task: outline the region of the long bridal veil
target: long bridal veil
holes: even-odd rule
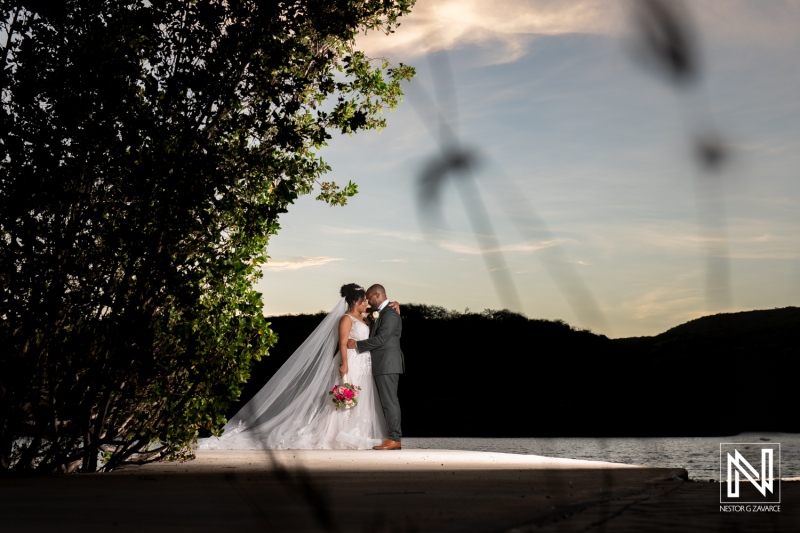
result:
[[[220,437],[211,437],[198,440],[198,449],[271,449],[292,447],[291,441],[307,430],[313,430],[312,422],[315,416],[323,411],[330,399],[326,390],[334,373],[335,355],[338,343],[338,323],[346,310],[346,304],[344,297],[256,395],[241,408],[226,424]]]

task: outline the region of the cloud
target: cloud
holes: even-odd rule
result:
[[[588,234],[594,250],[604,250],[616,256],[639,256],[668,257],[672,260],[691,257],[702,258],[712,249],[725,252],[725,257],[732,260],[800,260],[800,235],[797,230],[797,225],[794,221],[741,216],[729,218],[724,229],[712,230],[689,220],[663,220],[656,224],[639,220],[594,224],[594,233]],[[786,205],[779,204],[777,199],[767,199],[759,210],[770,210],[776,213],[786,213],[787,218],[794,215],[797,205],[790,200]],[[732,202],[728,205],[730,212],[746,210],[740,203]],[[597,259],[585,258],[597,266]],[[749,204],[754,204],[757,200],[748,197]]]
[[[306,268],[322,266],[333,262],[345,260],[343,258],[321,257],[305,257],[289,259],[281,261],[270,261],[262,267],[266,270],[274,271],[297,270]]]
[[[408,232],[383,230],[377,229],[353,228],[335,228],[332,230],[339,234],[363,235],[367,234],[385,238],[390,238],[408,241],[422,241],[424,238],[421,234]]]
[[[417,233],[376,229],[354,228],[335,228],[336,233],[378,236],[385,239],[395,239],[414,242],[428,240],[424,235]],[[488,253],[534,252],[555,245],[556,241],[542,241],[535,243],[521,243],[505,245],[487,250]],[[463,243],[458,241],[439,239],[430,240],[442,249],[450,252],[467,255],[479,255],[485,252],[476,245]],[[383,262],[409,262],[405,259],[388,259]]]
[[[620,304],[619,309],[625,316],[650,325],[648,329],[655,329],[661,332],[695,319],[717,313],[730,313],[748,310],[748,308],[735,305],[731,305],[721,308],[709,310],[703,291],[701,279],[705,276],[701,270],[695,270],[666,280],[663,284],[653,287]]]
[[[387,36],[379,32],[371,32],[358,38],[358,46],[371,56],[389,55],[413,58],[441,50],[449,50],[468,45],[492,48],[492,63],[512,62],[525,55],[531,42],[538,37],[574,34],[630,36],[633,32],[631,7],[639,0],[419,0],[409,15],[400,19],[401,24],[394,34]],[[800,5],[790,0],[771,0],[767,2],[754,2],[750,0],[706,0],[702,2],[685,2],[691,19],[691,26],[699,30],[703,41],[719,39],[728,45],[738,43],[743,45],[786,46],[795,43],[797,23],[800,19]]]
[[[391,51],[392,55],[399,53],[413,57],[432,52],[473,44],[484,46],[500,44],[501,53],[494,62],[511,62],[524,55],[530,40],[537,36],[569,34],[615,34],[621,31],[623,22],[618,4],[600,0],[568,1],[544,0],[420,0],[409,15],[401,19],[401,25],[394,34],[387,36],[374,32],[358,38],[358,45],[370,55],[377,55]]]
[[[692,282],[697,280],[684,276],[674,280],[669,285],[652,288],[631,301],[623,302],[622,306],[637,320],[656,319],[662,323],[676,325],[709,314],[705,308],[702,291],[691,286]]]
[[[669,229],[645,226],[631,233],[638,236],[632,240],[639,246],[650,246],[659,247],[672,252],[682,252],[692,254],[704,253],[710,246],[726,246],[728,259],[800,259],[800,240],[794,231],[795,227],[791,225],[787,226],[772,222],[768,225],[761,220],[732,220],[728,229],[729,238],[701,236],[702,228],[693,227],[686,223],[673,223]]]
[[[699,30],[704,33],[709,33],[728,43],[736,42],[748,45],[756,44],[771,47],[779,47],[792,46],[796,43],[797,25],[800,20],[800,5],[792,0],[770,0],[770,2],[754,2],[750,0],[707,0],[703,3],[695,2],[685,2]]]
[[[385,260],[381,260],[381,262],[394,263],[407,263],[410,261],[407,259],[383,259]]]
[[[733,143],[729,146],[734,150],[753,152],[772,155],[785,152],[787,148],[787,143],[780,141],[759,141],[761,142],[739,143]]]
[[[517,252],[533,252],[554,246],[556,241],[542,241],[538,243],[521,243],[505,245],[487,250],[486,253],[496,253],[500,252],[504,253]],[[485,252],[476,245],[469,245],[452,241],[437,241],[437,244],[444,250],[456,253],[470,255],[479,255]]]

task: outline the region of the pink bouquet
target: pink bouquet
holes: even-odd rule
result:
[[[329,392],[332,396],[332,400],[336,406],[337,409],[341,407],[348,409],[357,405],[357,398],[360,387],[345,382],[341,385],[335,385]]]

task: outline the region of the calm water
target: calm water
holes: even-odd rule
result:
[[[720,443],[781,443],[781,478],[800,477],[800,434],[762,433],[748,433],[733,436],[670,438],[480,438],[403,438],[403,447],[410,449],[445,449],[495,452],[602,461],[657,467],[684,468],[688,471],[690,479],[704,481],[711,480],[720,481]]]

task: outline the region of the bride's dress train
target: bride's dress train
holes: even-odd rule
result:
[[[348,350],[348,382],[360,387],[357,405],[349,409],[336,408],[328,391],[341,382],[339,371],[341,356],[338,352],[332,356],[338,345],[337,323],[344,314],[345,305],[343,299],[267,383],[224,427],[222,436],[198,439],[198,449],[368,449],[382,442],[388,433],[372,373],[370,353]],[[369,326],[347,315],[353,321],[349,337],[360,341],[369,337]]]

